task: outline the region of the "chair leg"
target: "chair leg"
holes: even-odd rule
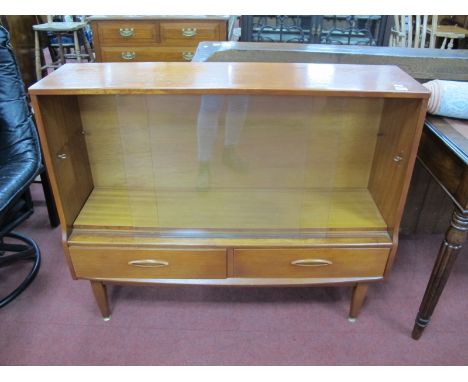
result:
[[[47,208],[49,219],[50,224],[52,228],[57,227],[60,223],[56,206],[52,193],[49,179],[47,169],[45,169],[40,176]]]
[[[447,37],[446,39],[445,37],[443,41],[440,49],[444,49],[446,48],[447,40],[448,42]]]
[[[0,308],[4,307],[20,295],[31,283],[35,278],[39,270],[41,259],[39,247],[37,245],[33,240],[21,234],[15,232],[11,232],[4,236],[7,237],[11,237],[26,244],[26,246],[12,245],[3,243],[3,237],[0,243],[0,252],[3,252],[3,246],[5,250],[2,256],[3,263],[2,267],[9,265],[7,250],[16,249],[15,247],[21,247],[24,256],[19,256],[19,260],[33,260],[33,265],[29,273],[20,285],[5,297],[0,300]],[[16,260],[18,254],[14,252],[15,260]]]

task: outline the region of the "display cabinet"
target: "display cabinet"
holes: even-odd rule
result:
[[[354,286],[349,317],[357,317],[369,284],[388,277],[397,248],[398,230],[426,110],[428,91],[395,66],[263,63],[96,63],[65,65],[29,88],[61,221],[63,246],[73,278],[89,280],[103,317],[109,317],[110,311],[106,293],[106,284],[187,284],[233,286],[260,286],[347,285]]]

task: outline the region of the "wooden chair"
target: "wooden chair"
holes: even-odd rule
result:
[[[426,43],[428,32],[428,15],[420,16],[394,15],[394,25],[391,31],[389,46],[397,47],[420,48],[425,48],[427,44]],[[429,46],[433,45],[435,37],[431,33],[430,37]],[[431,28],[434,29],[434,24]]]
[[[447,25],[438,25],[438,15],[432,15],[429,23],[429,15],[420,16],[402,15],[394,15],[394,26],[391,31],[389,46],[413,48],[435,48],[436,42],[436,38],[439,37],[444,39],[439,49],[452,49],[454,40],[465,38],[468,34],[468,30],[457,26]]]
[[[468,34],[468,30],[463,28],[456,25],[438,25],[438,16],[433,16],[432,28],[435,29],[428,28],[429,33],[433,34],[436,37],[443,38],[443,41],[440,48],[443,49],[452,49],[453,45],[455,39],[464,39]],[[432,40],[432,45],[430,45],[430,48],[435,48],[435,38]]]

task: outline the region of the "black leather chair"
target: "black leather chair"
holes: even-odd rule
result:
[[[25,279],[12,292],[5,296],[1,296],[0,308],[8,304],[27,288],[38,272],[40,265],[40,252],[36,243],[31,239],[21,234],[12,231],[33,213],[33,207],[29,187],[37,175],[43,171],[39,142],[34,122],[14,54],[9,44],[9,36],[7,31],[0,25],[0,268],[0,272],[5,272],[5,267],[9,267],[18,262],[32,261],[32,266]]]

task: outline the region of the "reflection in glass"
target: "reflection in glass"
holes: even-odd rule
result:
[[[222,162],[229,168],[235,171],[246,171],[246,163],[240,158],[236,152],[236,146],[238,145],[241,131],[245,121],[248,101],[248,96],[230,96],[226,97],[221,95],[203,95],[201,99],[200,109],[198,115],[197,123],[198,145],[198,159],[199,163],[198,186],[199,190],[204,190],[208,188],[210,184],[210,163],[212,160],[214,144],[218,129],[223,102],[227,99],[227,107],[224,119],[224,145],[222,155]]]
[[[376,98],[312,97],[302,96],[188,95],[79,96],[83,124],[95,188],[75,223],[77,227],[114,227],[143,230],[160,235],[194,235],[239,237],[253,235],[260,237],[310,235],[328,235],[345,230],[386,230],[386,225],[368,189],[369,180],[384,101]]]

